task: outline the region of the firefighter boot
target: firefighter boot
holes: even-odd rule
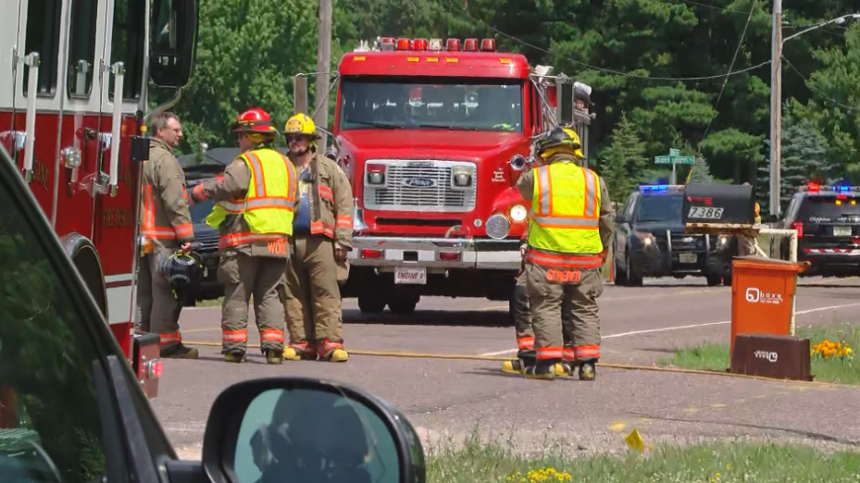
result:
[[[524,374],[527,379],[543,379],[550,380],[556,378],[556,367],[558,363],[551,361],[537,361],[533,366],[529,366],[525,369]]]
[[[266,358],[267,364],[282,364],[284,360],[283,353],[277,350],[273,349],[269,349],[265,351]]]
[[[316,349],[312,346],[306,344],[304,347],[286,346],[283,352],[283,358],[286,360],[296,361],[303,360],[317,360]]]
[[[596,376],[596,372],[595,359],[591,359],[582,362],[579,367],[579,379],[583,381],[591,381],[595,380]]]
[[[186,359],[198,359],[198,350],[196,349],[190,348],[181,344],[177,344],[173,346],[160,351],[160,357],[163,358]]]
[[[316,345],[323,350],[319,351],[320,359],[324,361],[335,362],[344,362],[348,361],[348,352],[343,348],[341,343],[333,343],[326,339]]]
[[[245,351],[238,349],[233,349],[227,351],[224,355],[225,362],[237,363],[241,363],[245,361],[246,357]]]
[[[502,362],[502,371],[511,374],[523,374],[527,368],[534,365],[536,361],[535,357],[537,353],[532,349],[526,349],[518,351],[517,359]]]
[[[568,377],[572,376],[575,369],[573,365],[568,360],[563,360],[555,365],[554,369],[557,376],[564,377]]]

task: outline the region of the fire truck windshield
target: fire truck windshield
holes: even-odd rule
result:
[[[425,78],[365,77],[360,78],[341,78],[340,130],[379,128],[400,129],[445,129],[523,133],[523,84],[521,80],[465,78]]]

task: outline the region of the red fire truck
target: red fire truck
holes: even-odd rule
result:
[[[387,306],[396,313],[411,313],[422,295],[461,297],[485,297],[491,300],[510,300],[521,261],[519,250],[520,238],[526,225],[528,208],[514,187],[520,173],[529,163],[532,136],[560,123],[577,127],[587,156],[588,127],[594,115],[589,112],[591,88],[563,75],[550,76],[551,67],[537,65],[533,70],[523,55],[496,51],[495,39],[447,39],[444,44],[441,39],[380,38],[344,55],[338,69],[339,80],[333,134],[334,155],[351,180],[356,205],[350,275],[342,290],[343,297],[357,297],[362,312],[381,312]]]
[[[15,0],[7,2],[0,28],[0,143],[10,154],[73,261],[147,393],[154,398],[161,371],[157,336],[136,335],[133,329],[138,255],[140,163],[148,158],[148,140],[142,135],[147,105],[148,80],[159,87],[175,89],[177,98],[190,79],[196,48],[198,0],[111,0],[92,2],[65,0]]]

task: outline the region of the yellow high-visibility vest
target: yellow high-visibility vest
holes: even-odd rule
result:
[[[592,170],[569,163],[554,163],[537,168],[531,205],[528,243],[532,247],[544,250],[562,253],[591,254],[600,254],[604,248],[601,241],[598,228],[600,200],[599,178]]]
[[[757,224],[761,224],[760,207],[759,203],[755,201],[755,223]]]
[[[262,148],[242,153],[239,157],[244,160],[250,171],[251,177],[247,193],[245,198],[218,202],[206,220],[208,225],[217,229],[227,216],[241,214],[251,230],[250,234],[279,234],[292,235],[294,213],[297,185],[297,178],[295,168],[290,160],[277,151],[267,148]],[[245,239],[252,242],[254,237],[243,234],[232,234],[234,240]],[[238,242],[233,244],[243,244]]]

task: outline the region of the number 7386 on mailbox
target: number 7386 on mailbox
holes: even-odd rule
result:
[[[706,207],[691,206],[687,218],[692,219],[699,219],[718,220],[722,218],[724,208]]]

